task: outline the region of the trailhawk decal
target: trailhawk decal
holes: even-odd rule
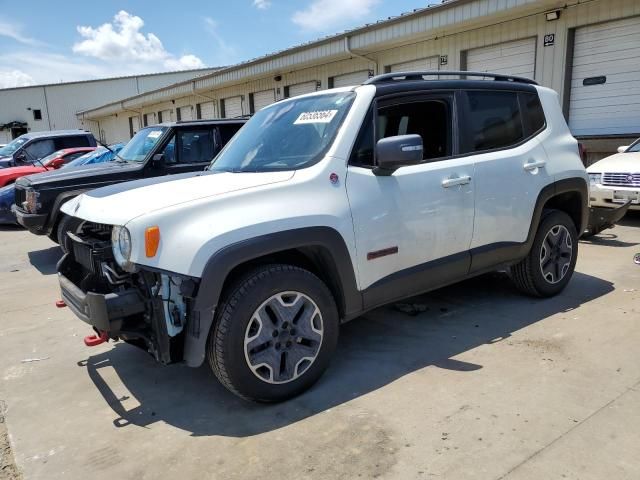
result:
[[[294,125],[303,124],[326,123],[330,123],[338,112],[338,110],[327,110],[323,111],[304,112],[298,117],[294,123]]]

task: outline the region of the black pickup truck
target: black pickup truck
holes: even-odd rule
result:
[[[203,170],[246,121],[245,119],[173,122],[158,124],[141,129],[117,155],[114,161],[103,164],[91,165],[70,169],[62,169],[29,176],[18,179],[15,184],[15,203],[11,208],[18,222],[34,234],[47,235],[65,250],[66,232],[71,229],[70,219],[60,212],[61,205],[78,195],[92,189],[132,180]]]

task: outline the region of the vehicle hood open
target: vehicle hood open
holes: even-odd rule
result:
[[[619,153],[603,159],[589,166],[586,170],[590,173],[640,173],[640,152],[632,152],[628,153]]]
[[[174,175],[158,178],[153,178],[118,184],[90,191],[65,204],[62,209],[64,213],[93,222],[112,225],[123,225],[143,214],[184,203],[275,183],[287,181],[293,177],[294,171],[249,173],[212,172],[206,171]]]

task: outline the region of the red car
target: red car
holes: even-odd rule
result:
[[[69,148],[56,151],[38,162],[21,166],[6,168],[0,168],[0,188],[13,183],[17,179],[24,176],[43,172],[59,168],[78,157],[94,150],[95,147],[81,147],[77,148]]]

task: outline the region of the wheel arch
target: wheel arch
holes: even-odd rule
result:
[[[213,325],[215,310],[221,296],[236,280],[248,271],[259,265],[270,263],[282,263],[294,265],[311,271],[325,283],[335,298],[341,319],[351,318],[362,311],[362,296],[357,287],[354,268],[349,251],[343,238],[338,231],[330,227],[309,227],[268,234],[229,245],[212,255],[205,265],[193,306],[192,317],[186,329],[184,359],[189,366],[198,366],[204,361],[207,338]]]
[[[88,190],[82,189],[84,190],[75,190],[61,193],[56,198],[50,213],[47,225],[47,235],[57,243],[56,235],[56,231],[59,223],[64,214],[60,210],[63,204]]]

